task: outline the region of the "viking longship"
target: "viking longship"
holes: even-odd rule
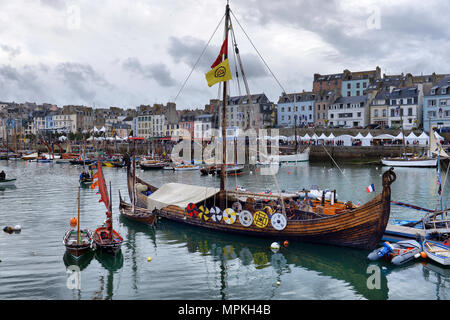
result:
[[[113,229],[112,210],[112,201],[111,192],[108,197],[108,191],[102,170],[102,165],[98,158],[97,165],[97,171],[92,178],[97,179],[91,186],[94,190],[97,186],[101,197],[99,201],[104,203],[107,210],[106,213],[106,220],[103,226],[99,227],[94,231],[93,240],[93,248],[101,250],[111,254],[116,254],[120,250],[123,240],[121,236],[117,231]]]
[[[276,238],[281,240],[292,239],[303,241],[372,250],[377,246],[383,235],[390,216],[391,185],[397,178],[392,168],[384,173],[382,178],[383,190],[375,198],[359,206],[353,204],[323,200],[317,203],[303,207],[291,202],[295,199],[290,196],[285,196],[280,192],[272,195],[228,190],[225,188],[227,155],[226,148],[227,80],[232,79],[228,60],[228,34],[231,33],[237,59],[237,63],[241,68],[241,74],[244,76],[231,22],[229,5],[227,3],[225,15],[225,38],[219,55],[206,76],[209,86],[219,82],[223,85],[223,97],[221,109],[222,149],[222,160],[220,174],[220,188],[172,183],[167,183],[158,188],[136,177],[136,183],[144,185],[152,192],[148,196],[139,193],[140,200],[139,204],[149,210],[155,210],[158,216],[181,223],[223,232],[235,233],[253,236]],[[250,107],[252,107],[250,95],[247,89]]]
[[[156,190],[156,189],[145,184],[139,183],[136,180],[136,159],[135,152],[136,148],[135,145],[136,141],[143,138],[130,138],[134,143],[133,158],[132,163],[129,157],[125,157],[125,161],[127,168],[127,184],[130,201],[132,203],[127,203],[123,200],[119,189],[119,197],[120,201],[119,210],[122,216],[134,221],[151,225],[154,224],[156,217],[155,211],[146,209],[146,195]]]

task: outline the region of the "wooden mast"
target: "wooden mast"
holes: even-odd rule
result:
[[[225,188],[226,172],[225,170],[226,166],[226,115],[227,93],[227,81],[225,81],[223,87],[223,93],[222,116],[222,160],[221,169],[220,192],[224,192]],[[228,33],[228,29],[230,14],[228,1],[227,1],[225,17],[225,39],[227,39]],[[228,55],[227,54],[227,50],[225,50],[223,60],[227,59]]]
[[[78,188],[78,215],[77,232],[77,245],[79,245],[80,239],[80,185]]]

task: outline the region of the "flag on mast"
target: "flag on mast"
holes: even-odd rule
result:
[[[227,81],[232,79],[231,72],[228,59],[223,60],[223,55],[227,56],[228,37],[226,37],[221,47],[220,53],[215,61],[211,66],[211,70],[205,74],[206,79],[209,87],[210,87],[219,82]]]
[[[372,184],[366,188],[366,190],[369,194],[370,193],[375,191],[374,184]]]

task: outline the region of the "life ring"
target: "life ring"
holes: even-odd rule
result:
[[[220,222],[222,219],[222,212],[219,207],[215,207],[217,206],[210,208],[211,219],[215,222]]]
[[[244,210],[239,213],[239,220],[241,224],[245,227],[250,227],[253,222],[253,216],[250,211],[246,210]]]
[[[268,224],[269,220],[268,216],[265,212],[261,211],[256,211],[253,217],[253,221],[256,226],[260,228],[265,228]]]
[[[264,211],[267,213],[265,214],[271,215],[276,212],[276,210],[269,206],[265,206],[264,209]]]
[[[240,202],[235,202],[232,204],[232,208],[235,212],[240,213],[242,210],[242,206]]]
[[[210,218],[210,212],[208,208],[202,205],[198,207],[199,215],[200,219],[205,220],[203,221],[208,221]]]
[[[233,209],[229,208],[226,208],[223,212],[223,220],[228,224],[233,224],[236,220],[236,213]]]
[[[187,207],[186,208],[186,213],[191,217],[196,217],[198,215],[199,211],[197,207],[194,203],[189,203]]]
[[[273,228],[279,231],[284,230],[287,225],[287,221],[285,216],[279,213],[272,214],[271,223],[273,227]]]

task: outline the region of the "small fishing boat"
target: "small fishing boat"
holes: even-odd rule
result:
[[[140,188],[137,187],[136,174],[136,165],[135,150],[133,153],[133,160],[131,163],[129,158],[126,158],[127,174],[127,184],[129,196],[131,203],[126,203],[122,198],[119,189],[119,197],[120,201],[119,210],[122,216],[134,221],[151,225],[155,222],[156,217],[156,213],[152,210],[148,210],[145,206],[146,198],[147,194],[152,194],[152,189],[149,190],[149,186],[143,184],[139,184]],[[140,138],[131,138],[134,142],[134,151],[136,148],[135,143]],[[146,193],[144,195],[142,191]]]
[[[384,242],[382,247],[378,248],[373,251],[368,255],[368,259],[374,261],[382,258],[396,265],[401,265],[406,263],[414,259],[422,250],[422,246],[417,241],[411,240],[407,240],[401,241],[392,244],[388,242]]]
[[[78,190],[78,219],[74,218],[71,218],[70,221],[72,229],[69,230],[66,233],[63,239],[63,244],[65,245],[66,249],[75,259],[79,259],[83,255],[91,249],[93,240],[92,233],[90,230],[86,229],[80,230],[80,187]],[[77,225],[77,230],[73,229]]]
[[[139,163],[140,168],[144,170],[156,170],[163,169],[166,165],[166,163],[154,160],[144,160]]]
[[[5,186],[11,186],[15,185],[15,183],[16,179],[7,179],[3,180],[0,180],[0,187]]]
[[[39,153],[35,152],[33,153],[32,153],[22,156],[22,159],[25,160],[36,160],[38,158],[38,154]]]
[[[197,170],[201,168],[199,166],[191,165],[178,165],[173,167],[173,170],[178,171],[188,171]]]
[[[423,245],[423,250],[427,255],[427,257],[436,262],[440,264],[445,266],[449,266],[450,264],[450,245],[449,241],[448,241],[444,243],[430,240],[424,240]]]
[[[102,166],[99,158],[97,164],[97,172],[94,174],[93,179],[97,178],[97,181],[94,181],[92,185],[92,189],[99,188],[99,192],[101,197],[100,202],[104,203],[107,210],[106,215],[107,219],[103,225],[95,230],[93,236],[93,248],[101,250],[107,253],[115,255],[120,249],[123,242],[123,238],[121,236],[117,231],[113,229],[112,210],[112,197],[110,193],[108,198],[108,192],[106,184],[104,178],[102,170]]]

